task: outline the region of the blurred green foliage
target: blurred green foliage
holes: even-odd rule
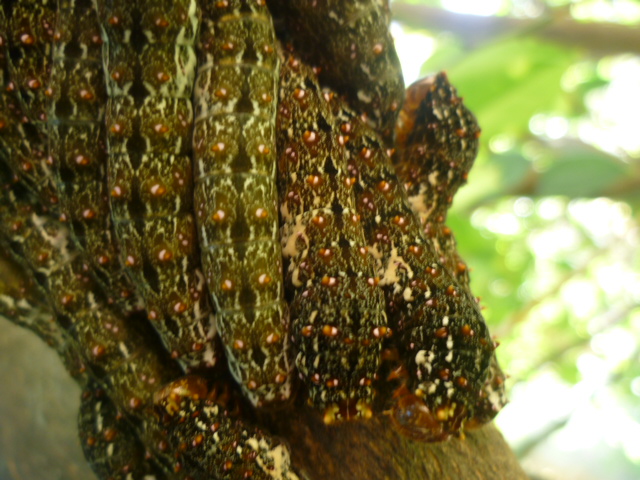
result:
[[[605,0],[507,0],[495,2],[498,21],[495,34],[486,31],[487,19],[446,11],[444,7],[474,8],[474,1],[396,1],[390,5],[403,32],[420,33],[432,39],[434,48],[422,59],[421,76],[445,69],[483,129],[481,152],[467,184],[457,196],[447,221],[457,237],[460,251],[471,268],[473,292],[481,298],[485,316],[500,341],[499,357],[509,375],[512,401],[499,424],[521,454],[532,475],[539,475],[541,463],[557,465],[540,478],[640,478],[640,157],[640,61],[637,45],[614,43],[615,36],[602,38],[603,48],[593,48],[588,29],[610,28],[622,35],[635,35],[628,25],[639,25],[640,2]],[[543,379],[552,378],[556,387],[574,401],[566,406],[563,399],[547,411],[538,411],[544,396],[554,395]],[[566,34],[561,40],[549,40],[545,32],[561,21]],[[578,451],[573,465],[552,457],[561,449]],[[588,408],[602,415],[603,422],[577,422]],[[594,439],[590,447],[577,448],[582,435]],[[426,19],[424,29],[418,28],[419,18]],[[595,439],[607,437],[605,448]],[[546,390],[535,390],[544,383]]]

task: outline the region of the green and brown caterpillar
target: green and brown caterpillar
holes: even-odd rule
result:
[[[99,0],[96,5],[103,31],[105,71],[108,97],[106,119],[109,159],[109,187],[111,208],[122,259],[145,301],[148,317],[157,328],[170,352],[186,368],[211,367],[217,362],[213,346],[215,326],[204,277],[200,271],[196,230],[193,216],[191,146],[193,120],[192,97],[196,66],[195,42],[199,24],[199,10],[195,0],[130,2],[126,0]]]
[[[99,281],[105,286],[113,302],[119,303],[127,311],[139,310],[141,305],[134,286],[126,276],[119,258],[109,204],[107,186],[107,164],[105,110],[107,97],[102,62],[102,41],[97,15],[90,0],[66,0],[59,3],[54,36],[51,76],[47,90],[52,102],[47,116],[49,149],[49,155],[53,160],[61,209],[81,247],[85,252],[95,271]]]
[[[423,235],[420,224],[411,209],[403,185],[398,179],[384,144],[377,134],[331,95],[326,95],[341,120],[340,130],[348,139],[346,144],[349,155],[349,174],[355,179],[354,190],[369,247],[379,263],[380,284],[385,293],[386,309],[394,335],[389,344],[397,348],[407,376],[403,389],[396,395],[392,417],[405,434],[420,440],[437,441],[456,433],[474,416],[474,409],[487,378],[489,364],[494,346],[477,304],[438,261],[433,247]]]
[[[51,53],[55,22],[55,8],[52,1],[18,0],[13,5],[3,2],[0,8],[0,142],[6,155],[3,156],[14,173],[22,178],[31,191],[38,195],[43,204],[53,208],[57,207],[58,199],[52,168],[53,161],[48,154],[46,142],[41,141],[45,134],[49,100],[47,87],[51,69]]]
[[[337,419],[372,415],[371,406],[374,394],[372,386],[377,374],[382,341],[389,333],[383,306],[383,299],[374,270],[374,260],[367,249],[360,219],[355,209],[352,178],[348,173],[344,138],[341,134],[310,68],[291,56],[285,63],[281,72],[277,128],[279,159],[279,186],[283,252],[286,262],[286,284],[290,291],[291,331],[298,370],[308,386],[312,404],[325,409],[325,421],[329,423]]]
[[[291,394],[292,367],[289,357],[289,313],[284,298],[282,259],[278,238],[275,125],[279,64],[275,36],[270,14],[263,2],[252,0],[202,1],[204,15],[200,37],[198,69],[195,90],[195,127],[194,132],[195,174],[194,197],[203,267],[216,309],[220,335],[224,343],[230,370],[252,403],[258,405],[287,399]]]

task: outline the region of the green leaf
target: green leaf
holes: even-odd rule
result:
[[[549,169],[541,174],[535,193],[539,195],[563,195],[574,198],[583,197],[595,197],[607,194],[610,189],[617,183],[626,180],[631,174],[631,167],[617,158],[589,146],[578,144],[573,144],[567,147],[552,150],[554,158]]]

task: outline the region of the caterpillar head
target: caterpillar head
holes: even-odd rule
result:
[[[393,405],[389,413],[393,424],[401,434],[413,440],[425,442],[434,442],[446,440],[452,435],[458,433],[467,414],[466,408],[459,405],[443,405],[436,408],[430,408],[422,397],[410,391],[406,386],[402,384],[393,394]]]

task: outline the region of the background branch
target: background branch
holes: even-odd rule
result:
[[[640,29],[611,23],[581,23],[573,20],[566,9],[557,9],[552,16],[539,19],[522,19],[510,17],[482,16],[455,13],[439,8],[411,4],[395,1],[392,6],[394,20],[410,27],[440,31],[451,31],[469,47],[475,48],[498,37],[512,35],[528,35],[582,49],[587,49],[592,54],[598,56],[623,53],[640,53]]]

